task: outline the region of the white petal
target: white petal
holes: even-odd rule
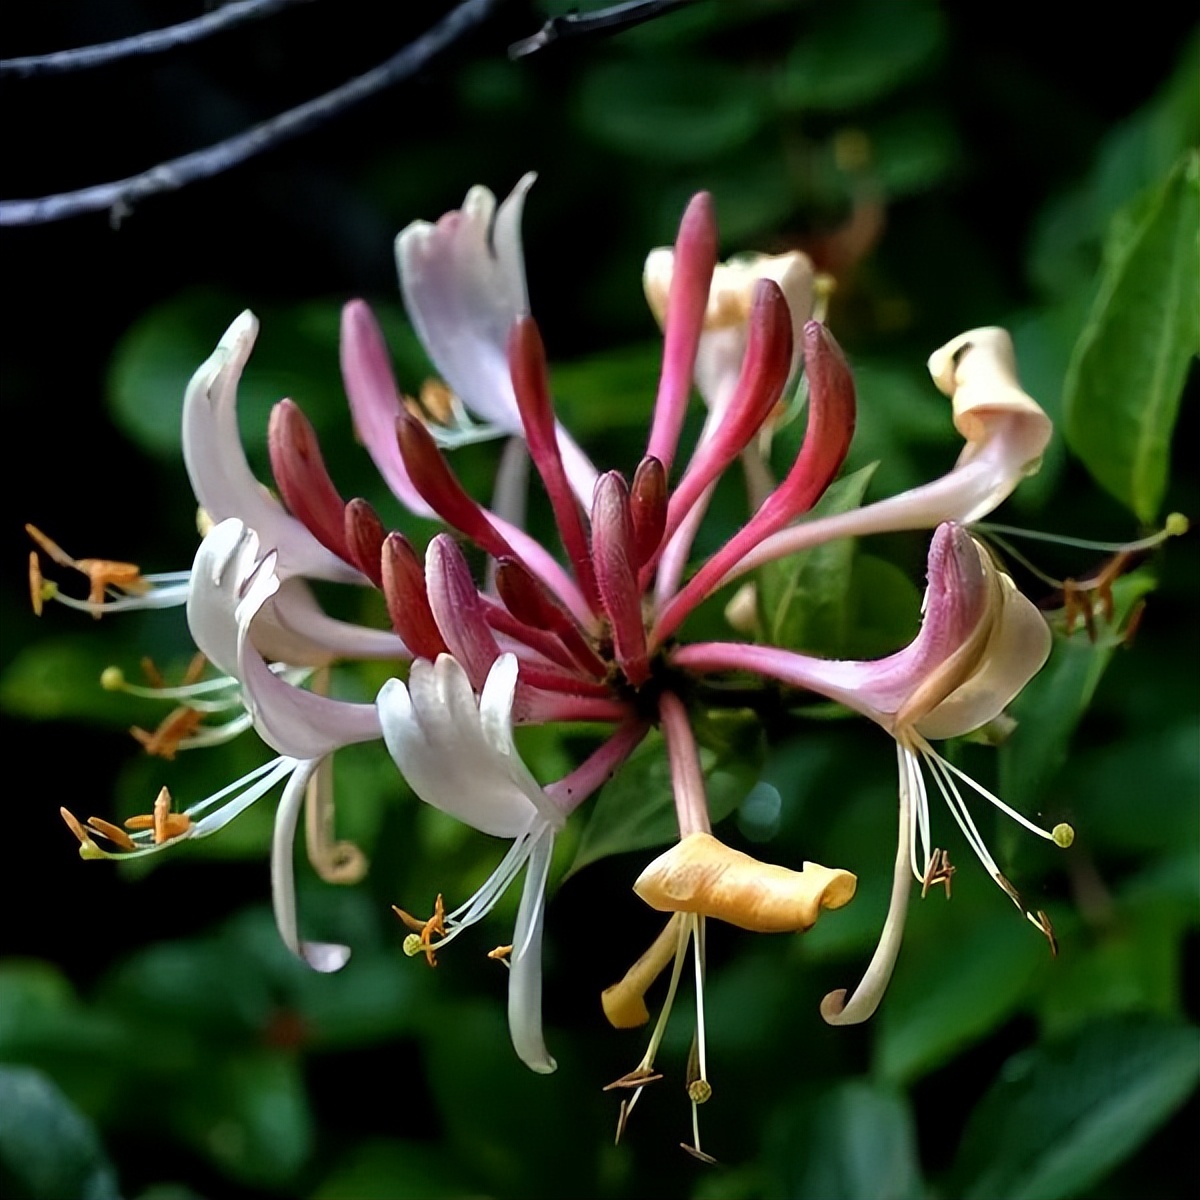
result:
[[[440,374],[472,413],[513,433],[522,432],[507,361],[507,339],[514,321],[529,312],[519,228],[524,199],[536,176],[526,174],[497,212],[494,194],[484,187],[471,188],[460,211],[447,214],[435,225],[416,221],[399,235],[396,246],[401,285],[409,317]]]
[[[259,558],[258,536],[239,520],[230,518],[215,526],[204,538],[196,554],[187,601],[187,620],[193,639],[209,660],[225,675],[236,676],[238,632],[235,612],[242,583],[248,578]]]
[[[546,1074],[553,1072],[557,1065],[545,1046],[542,1024],[542,935],[546,884],[554,842],[553,832],[548,829],[536,842],[530,855],[514,933],[508,996],[508,1016],[511,1038],[518,1056],[535,1072]]]
[[[1000,574],[1001,609],[981,663],[969,679],[915,725],[925,738],[939,739],[957,736],[977,728],[998,716],[1046,662],[1051,648],[1052,636],[1043,614],[1018,590],[1008,574]]]
[[[441,655],[435,665],[421,659],[413,663],[407,688],[400,680],[389,680],[378,695],[377,704],[385,744],[405,779],[422,800],[481,831],[498,837],[515,838],[526,829],[537,812],[527,794],[512,779],[507,760],[485,739],[470,682],[461,666],[451,656]]]
[[[184,395],[182,449],[186,468],[198,503],[215,523],[235,516],[257,531],[265,547],[279,550],[283,574],[299,573],[346,582],[362,582],[362,575],[322,546],[300,522],[290,515],[255,478],[246,459],[237,422],[237,385],[257,335],[258,321],[247,310],[228,328],[211,357],[195,372]]]
[[[291,952],[318,971],[331,972],[339,970],[350,958],[350,947],[334,943],[302,942],[299,937],[294,882],[294,845],[299,816],[308,781],[320,764],[320,759],[299,764],[289,780],[276,812],[272,839],[271,868],[273,907],[280,938]]]

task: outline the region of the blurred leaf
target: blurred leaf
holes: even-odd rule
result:
[[[905,572],[887,560],[859,551],[853,560],[849,591],[846,600],[849,615],[843,652],[845,657],[863,660],[882,657],[909,643],[918,632],[921,609],[921,593]]]
[[[779,100],[787,107],[802,110],[844,110],[859,107],[886,95],[922,72],[941,52],[945,38],[942,15],[930,0],[850,0],[833,7],[815,10],[820,16],[817,25],[802,32],[787,62],[779,87]]]
[[[624,426],[644,430],[654,399],[661,362],[661,343],[643,343],[580,360],[554,365],[551,376],[558,412],[573,434],[584,439]]]
[[[1117,581],[1113,588],[1114,616],[1111,624],[1100,618],[1097,642],[1091,642],[1085,630],[1078,627],[1069,638],[1056,633],[1049,661],[1021,692],[1012,705],[1011,714],[1017,721],[1016,731],[998,750],[1000,791],[1012,804],[1031,806],[1055,778],[1066,759],[1071,738],[1121,640],[1121,632],[1136,603],[1155,588],[1155,578],[1144,568]]]
[[[1032,979],[1050,955],[1045,942],[1011,910],[959,930],[952,956],[941,945],[928,941],[918,949],[912,938],[906,946],[881,1011],[876,1046],[876,1065],[884,1078],[894,1083],[908,1083],[937,1067],[1004,1021],[1027,999]]]
[[[955,1187],[949,1192],[969,1200],[1060,1200],[1079,1195],[1131,1153],[1182,1104],[1200,1079],[1200,1043],[1196,1029],[1146,1019],[1102,1022],[1089,1026],[1071,1039],[1034,1048],[1013,1058],[971,1116],[954,1170]]]
[[[891,199],[900,198],[931,189],[945,180],[963,160],[964,152],[953,126],[947,116],[935,109],[892,114],[867,126],[870,149],[870,157],[867,174]]]
[[[478,1200],[478,1189],[462,1182],[458,1163],[440,1149],[427,1143],[400,1140],[361,1142],[322,1183],[313,1195],[313,1200],[409,1200]]]
[[[1075,755],[1064,790],[1071,799],[1087,843],[1124,853],[1157,851],[1164,846],[1196,850],[1198,839],[1195,805],[1197,781],[1200,777],[1200,745],[1197,740],[1194,715],[1181,713],[1178,720],[1161,728],[1127,736]],[[1146,787],[1147,778],[1153,778],[1153,787]]]
[[[669,766],[662,735],[653,730],[611,781],[601,790],[581,835],[578,850],[566,877],[605,856],[669,843],[677,837],[678,829]],[[695,725],[711,820],[715,824],[733,812],[756,783],[765,751],[761,725],[756,718],[740,712],[716,713]]]
[[[715,61],[693,57],[681,62],[657,56],[652,58],[620,59],[593,65],[582,80],[579,95],[579,121],[581,128],[598,142],[631,156],[654,162],[669,161],[682,163],[711,160],[746,143],[760,128],[766,116],[765,95],[760,75]]]
[[[1037,1005],[1043,1029],[1051,1037],[1061,1036],[1098,1017],[1129,1013],[1155,1013],[1165,1017],[1178,1016],[1179,1000],[1181,936],[1185,922],[1178,910],[1161,900],[1121,905],[1111,921],[1089,939],[1082,929],[1072,938],[1070,948],[1049,974],[1047,986]]]
[[[100,685],[100,675],[118,656],[114,643],[108,638],[73,635],[39,641],[20,650],[0,677],[0,708],[11,715],[40,720],[79,720],[110,726],[127,726],[144,721],[156,712],[151,703],[122,694],[105,692]]]
[[[911,1111],[903,1094],[865,1080],[849,1080],[824,1093],[816,1102],[798,1106],[777,1124],[771,1141],[778,1188],[767,1193],[793,1200],[916,1200],[924,1194]]]
[[[1200,140],[1200,110],[1194,100],[1200,84],[1200,42],[1194,33],[1185,43],[1175,70],[1152,100],[1108,132],[1085,179],[1075,188],[1045,206],[1036,222],[1029,261],[1029,273],[1044,290],[1063,296],[1090,288],[1100,257],[1100,244],[1112,214],[1144,189],[1161,180],[1184,152]]]
[[[0,1190],[10,1200],[120,1200],[116,1177],[92,1125],[42,1072],[24,1067],[0,1066]]]
[[[788,649],[841,657],[850,617],[846,602],[857,543],[854,539],[841,538],[765,565],[758,573],[757,600],[766,643]],[[860,506],[877,464],[870,464],[830,485],[811,511],[811,519],[847,512]]]
[[[559,1066],[555,1075],[539,1076],[523,1065],[513,1051],[501,1001],[493,1003],[445,1004],[439,1013],[436,1032],[427,1045],[431,1083],[439,1112],[452,1143],[497,1194],[554,1200],[562,1196],[563,1179],[592,1179],[598,1144],[594,1134],[604,1107],[598,1089],[592,1089],[582,1105],[580,1069],[572,1059],[570,1042],[549,1032],[547,1040]],[[574,1101],[568,1121],[561,1118],[568,1096]]]
[[[211,355],[225,329],[245,306],[244,300],[212,289],[184,292],[149,311],[125,334],[112,359],[108,385],[110,410],[116,425],[148,454],[174,461],[180,453],[182,401],[191,376]],[[332,302],[315,301],[300,305],[263,307],[258,314],[261,326],[255,349],[238,386],[238,416],[244,445],[258,451],[265,447],[269,412],[278,400],[290,396],[300,405],[319,432],[329,428],[350,432],[350,422],[341,383],[338,352],[340,307]],[[378,306],[375,310],[397,362],[397,374],[402,384],[414,385],[430,373],[424,353],[396,306]]]
[[[299,1062],[289,1054],[263,1050],[211,1061],[189,1078],[188,1085],[176,1094],[168,1114],[179,1134],[236,1179],[253,1185],[284,1187],[307,1161],[312,1149],[313,1127]]]
[[[1115,216],[1109,228],[1100,287],[1088,321],[1076,345],[1065,384],[1065,435],[1098,482],[1146,523],[1155,521],[1166,489],[1171,435],[1189,365],[1200,348],[1200,191],[1200,154],[1192,152],[1179,162],[1163,184],[1141,195]]]

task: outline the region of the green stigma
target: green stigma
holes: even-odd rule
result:
[[[1056,845],[1062,848],[1070,847],[1073,843],[1075,835],[1073,827],[1066,823],[1058,823],[1050,833]]]

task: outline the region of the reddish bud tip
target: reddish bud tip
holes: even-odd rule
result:
[[[382,584],[392,625],[414,656],[433,660],[447,649],[433,615],[429,602],[422,564],[410,543],[399,532],[391,532],[384,540],[381,552]]]
[[[345,561],[353,561],[346,545],[344,529],[344,502],[327,473],[315,431],[298,406],[288,398],[275,404],[270,416],[268,431],[268,448],[273,474],[280,493],[289,510],[314,536],[321,544]]]
[[[666,472],[660,460],[649,456],[642,460],[635,473],[630,495],[630,512],[633,530],[633,551],[635,567],[639,568],[651,559],[661,542],[667,518],[668,490]]]
[[[365,499],[355,498],[346,505],[344,516],[344,533],[346,545],[352,563],[378,587],[383,588],[382,577],[381,554],[387,531],[374,509]]]

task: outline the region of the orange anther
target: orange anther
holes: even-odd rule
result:
[[[131,851],[136,849],[137,845],[127,833],[119,827],[98,817],[93,816],[88,818],[87,825],[101,835],[125,850]]]
[[[60,807],[60,815],[64,821],[83,846],[90,846],[94,844],[86,829],[70,811],[64,807]]]
[[[173,760],[184,739],[192,735],[202,723],[204,713],[186,706],[182,706],[173,710],[151,733],[138,727],[131,727],[130,734],[141,744],[148,754]]]
[[[392,906],[394,912],[408,928],[418,935],[419,949],[411,953],[424,953],[431,968],[436,966],[436,951],[441,940],[446,937],[443,896],[439,893],[436,898],[433,916],[426,921],[422,922],[397,906]],[[433,941],[434,934],[440,939],[437,943]]]
[[[29,555],[29,587],[31,603],[35,615],[41,617],[43,610],[45,582],[40,569],[40,561],[36,551],[31,551]]]

